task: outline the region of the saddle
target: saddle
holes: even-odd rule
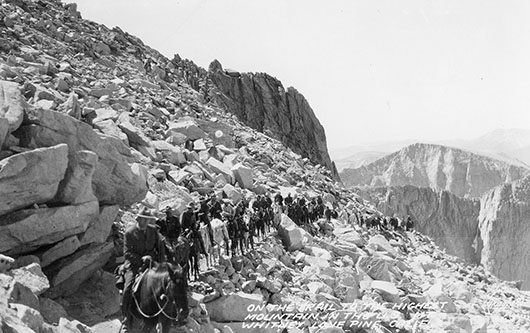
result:
[[[125,275],[125,271],[124,264],[117,266],[114,272],[115,278],[115,284],[116,288],[120,291],[124,291]],[[133,285],[133,293],[136,291],[138,286],[139,282],[144,275],[147,271],[149,267],[144,265],[140,270],[139,274],[135,277],[135,281]]]

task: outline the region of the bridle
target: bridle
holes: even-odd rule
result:
[[[178,321],[178,310],[177,313],[177,317],[173,317],[168,314],[165,310],[166,306],[168,305],[170,301],[167,295],[171,295],[172,303],[176,309],[178,309],[173,292],[171,292],[169,288],[171,284],[171,282],[175,283],[173,280],[172,282],[169,276],[164,280],[163,292],[160,298],[165,300],[164,306],[161,306],[155,293],[152,285],[151,288],[152,296],[156,303],[159,310],[153,315],[148,315],[143,312],[137,299],[135,294],[133,292],[133,298],[135,302],[137,310],[143,317],[151,319],[156,317],[162,314],[167,318],[174,321]]]

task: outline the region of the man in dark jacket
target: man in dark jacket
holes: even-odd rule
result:
[[[209,212],[212,218],[222,219],[222,214],[221,216],[222,211],[222,207],[220,202],[219,201],[216,196],[212,196],[212,197],[209,204]]]
[[[193,201],[187,204],[187,210],[183,211],[180,217],[180,221],[182,232],[185,233],[186,229],[195,230],[193,231],[198,230],[198,224],[196,218],[195,204]]]
[[[284,200],[285,204],[288,206],[292,205],[293,201],[293,196],[292,198],[291,193],[288,193],[288,195]]]
[[[166,214],[167,232],[167,236],[168,240],[172,242],[177,240],[180,235],[181,231],[181,227],[180,222],[178,217],[174,216],[172,208],[169,205],[166,209]]]
[[[165,249],[162,236],[158,232],[156,226],[148,224],[152,221],[156,220],[151,211],[145,206],[136,217],[136,223],[128,226],[124,235],[124,255],[125,259],[124,268],[125,272],[124,277],[124,287],[122,301],[122,312],[125,318],[122,332],[128,332],[132,319],[129,307],[133,305],[132,298],[132,288],[135,278],[143,264],[155,259],[158,263],[165,261]]]

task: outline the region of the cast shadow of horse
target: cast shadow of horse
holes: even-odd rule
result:
[[[142,276],[137,288],[133,292],[133,301],[131,312],[134,318],[131,332],[155,332],[158,323],[160,326],[160,332],[165,333],[169,332],[173,323],[179,325],[183,325],[189,313],[187,294],[187,282],[179,265],[174,265],[170,263],[161,263],[147,270]]]

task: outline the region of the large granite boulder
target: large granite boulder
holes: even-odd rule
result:
[[[0,118],[0,151],[4,145],[4,143],[9,132],[9,122],[8,120],[4,118]]]
[[[104,243],[108,238],[112,228],[113,223],[118,215],[119,210],[119,206],[115,205],[113,206],[104,206],[100,207],[99,217],[91,221],[85,233],[79,236],[80,244],[81,246],[93,243]]]
[[[299,250],[303,248],[307,238],[310,237],[303,229],[299,227],[286,215],[282,213],[281,217],[281,221],[277,228],[278,230],[278,234],[284,246],[290,251]]]
[[[52,147],[37,149],[12,156],[0,161],[0,216],[35,203],[43,203],[48,201],[56,195],[60,182],[64,178],[68,163],[68,147],[64,144],[60,144]]]
[[[83,282],[90,278],[94,273],[104,266],[111,257],[114,245],[111,241],[103,244],[93,244],[69,256],[58,261],[52,265],[45,271],[50,278],[51,287],[46,293],[46,297],[54,298],[73,294]]]
[[[267,312],[264,305],[264,297],[260,294],[249,294],[242,292],[238,292],[230,295],[223,296],[211,302],[205,304],[211,320],[218,322],[227,322],[236,321],[240,322],[245,321],[253,321],[249,316],[262,314],[266,314]]]
[[[64,179],[60,184],[58,192],[55,200],[67,204],[78,204],[97,200],[92,189],[92,180],[93,174],[97,166],[98,157],[94,152],[83,150],[75,153],[70,156],[69,163]]]
[[[42,294],[48,290],[50,286],[49,281],[45,274],[42,272],[41,267],[38,263],[33,263],[26,266],[15,269],[10,272],[10,275],[13,276],[14,280],[15,281],[30,289],[32,293],[38,296]]]
[[[168,124],[168,129],[166,133],[166,137],[171,137],[173,133],[180,133],[186,136],[188,140],[195,140],[200,139],[205,137],[206,135],[197,125],[192,119],[187,119],[177,122],[172,122]]]
[[[95,152],[98,157],[98,163],[94,173],[92,183],[95,195],[102,204],[116,204],[127,205],[142,200],[147,191],[146,169],[132,162],[134,160],[129,148],[124,145],[119,139],[103,135],[98,135],[89,125],[64,114],[52,111],[42,110],[33,110],[28,113],[28,118],[17,132],[22,146],[33,148],[52,146],[61,143],[67,143],[69,148],[69,154],[72,158],[79,150],[89,150]]]
[[[237,182],[241,188],[248,189],[252,189],[253,187],[253,174],[252,169],[240,163],[238,163],[234,167],[230,168],[234,175]]]
[[[80,243],[78,237],[72,236],[61,241],[56,244],[51,248],[47,250],[42,254],[41,261],[41,266],[45,267],[49,265],[55,261],[59,259],[67,256],[73,253],[80,247]]]
[[[5,81],[0,81],[0,118],[8,119],[7,120],[9,124],[9,128],[8,132],[10,133],[16,130],[21,124],[23,120],[24,116],[25,103],[17,83]]]
[[[36,208],[17,211],[0,217],[0,252],[8,254],[17,254],[29,252],[43,245],[53,244],[70,236],[76,235],[85,231],[92,220],[98,217],[99,213],[99,206],[97,201],[92,201],[84,204],[72,206],[65,206],[49,208]]]

